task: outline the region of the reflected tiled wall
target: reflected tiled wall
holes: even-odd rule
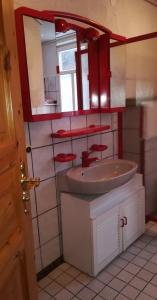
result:
[[[59,202],[56,196],[56,175],[58,172],[81,163],[81,152],[88,149],[93,144],[106,144],[109,148],[101,153],[94,153],[90,155],[98,156],[100,159],[117,158],[117,131],[118,127],[117,120],[117,113],[112,114],[94,114],[85,116],[69,117],[50,121],[46,121],[31,123],[25,123],[26,145],[31,145],[32,149],[32,152],[27,154],[29,173],[30,176],[39,176],[41,179],[41,185],[33,191],[31,191],[31,203],[35,251],[36,267],[37,273],[61,256],[61,232],[59,216],[60,207],[59,206]],[[51,138],[51,133],[61,129],[67,130],[77,128],[85,127],[93,124],[98,125],[110,125],[111,129],[102,133],[80,137],[61,139]],[[73,152],[78,156],[74,162],[62,163],[54,162],[53,157],[59,153],[67,153]]]
[[[146,214],[148,215],[157,213],[157,138],[156,136],[148,139],[146,139],[144,141],[144,154],[145,168],[144,177],[146,189]]]

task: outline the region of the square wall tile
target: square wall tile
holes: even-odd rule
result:
[[[35,218],[32,220],[33,230],[34,244],[35,249],[39,248],[39,240],[38,227],[37,218]]]
[[[118,153],[118,131],[114,131],[113,133],[114,137],[114,155],[117,155]]]
[[[70,130],[70,118],[68,117],[63,118],[54,120],[52,120],[52,129],[53,133],[55,133],[59,130]],[[71,139],[69,138],[62,139],[57,138],[53,138],[53,142],[56,143],[66,141]]]
[[[111,131],[112,127],[111,119],[112,115],[110,114],[101,113],[100,115],[101,121],[101,125],[109,125],[110,127],[110,129],[104,132]]]
[[[126,107],[125,112],[123,114],[123,128],[127,129],[134,128],[139,129],[140,127],[140,107]]]
[[[118,128],[118,113],[113,113],[111,116],[111,126],[112,130],[117,130]]]
[[[27,160],[28,174],[29,177],[33,177],[33,166],[32,157],[31,153],[27,153]]]
[[[40,249],[36,249],[35,252],[35,261],[36,271],[37,273],[41,271],[42,270],[42,266],[41,257]]]
[[[37,189],[36,187],[36,192],[37,210],[38,214],[44,213],[46,211],[53,208],[57,205],[56,196],[56,187],[55,178],[51,178],[51,179],[46,180],[40,183],[39,187]]]
[[[37,215],[36,206],[35,193],[33,188],[31,191],[30,189],[30,198],[31,208],[31,212],[32,218],[36,217]]]
[[[86,116],[84,115],[82,116],[77,116],[71,117],[71,129],[83,128],[86,127],[87,123],[86,125]]]
[[[54,172],[54,167],[53,154],[53,150],[52,146],[48,146],[40,148],[36,149],[33,149],[32,152],[33,160],[34,176],[40,177],[41,180],[52,177],[55,175]]]
[[[140,141],[139,130],[137,129],[124,129],[123,132],[123,138],[124,152],[129,152],[136,153],[136,154],[140,153]]]
[[[43,121],[39,122],[35,122],[29,123],[30,131],[31,146],[34,148],[37,147],[48,145],[52,144],[52,140],[51,136],[52,130],[51,125],[51,121]]]
[[[65,141],[67,142],[59,143],[54,145],[54,156],[56,156],[58,154],[63,153],[65,154],[72,153],[72,145],[71,141]],[[57,173],[68,168],[72,167],[72,163],[71,161],[69,162],[62,162],[64,163],[59,162],[55,162],[55,169],[56,173]]]
[[[48,241],[55,237],[59,234],[58,221],[58,215],[57,208],[55,208],[43,214],[38,217],[39,224],[39,228],[40,240],[41,244],[43,244]]]
[[[95,125],[100,126],[100,114],[90,114],[88,115],[87,116],[87,127],[91,125]]]
[[[104,151],[102,153],[102,158],[105,158],[109,156],[113,156],[113,132],[108,132],[110,133],[105,133],[101,135],[102,143],[103,145],[107,145],[109,147]]]
[[[72,143],[73,153],[77,155],[76,159],[73,161],[73,165],[77,165],[81,164],[82,160],[81,158],[82,154],[83,151],[87,151],[87,139],[86,137],[84,138],[76,139],[72,141]]]
[[[56,238],[48,242],[41,247],[41,251],[42,257],[43,267],[45,267],[54,261],[58,258],[59,258],[61,254],[60,255],[60,250],[59,237],[56,237]]]

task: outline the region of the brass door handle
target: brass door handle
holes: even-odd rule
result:
[[[40,183],[40,178],[38,177],[31,178],[23,177],[21,179],[21,185],[24,186],[26,185],[28,189],[30,189],[34,187],[38,187]]]

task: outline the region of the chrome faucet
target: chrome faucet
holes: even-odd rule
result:
[[[91,157],[90,159],[89,155],[94,151],[88,152],[90,151],[83,151],[82,154],[82,158],[81,156],[82,160],[82,167],[89,167],[91,163],[99,159],[97,158],[99,157]]]

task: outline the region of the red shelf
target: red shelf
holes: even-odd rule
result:
[[[54,161],[61,162],[62,163],[72,161],[75,159],[76,159],[76,155],[72,153],[64,154],[65,153],[62,153],[58,154],[55,158],[54,156]]]
[[[101,152],[107,149],[109,147],[106,145],[101,145],[93,144],[90,148],[91,151],[97,152]]]
[[[110,129],[110,126],[108,125],[100,126],[90,125],[89,127],[85,128],[74,129],[69,131],[64,130],[60,130],[55,133],[52,133],[52,137],[59,138],[63,138],[79,136],[90,134],[94,133],[99,132]]]

